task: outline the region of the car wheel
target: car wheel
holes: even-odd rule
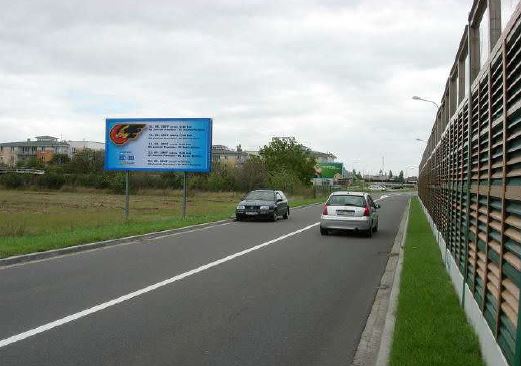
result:
[[[288,219],[289,217],[290,212],[289,211],[289,207],[288,207],[284,215],[283,216],[284,219]]]
[[[236,216],[236,221],[242,221],[243,220],[242,217],[238,216]]]
[[[278,216],[277,211],[274,211],[272,217],[271,216],[271,221],[275,222],[276,221],[277,221]]]
[[[329,234],[328,230],[321,227],[320,228],[320,234],[323,235],[324,235],[324,236]]]

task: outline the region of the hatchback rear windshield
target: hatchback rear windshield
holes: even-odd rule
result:
[[[275,196],[273,191],[253,191],[249,193],[248,193],[246,197],[244,198],[247,200],[253,200],[270,201],[274,201]]]
[[[335,196],[331,196],[327,203],[328,206],[348,206],[365,207],[366,203],[364,197],[360,196],[348,195],[333,195]]]

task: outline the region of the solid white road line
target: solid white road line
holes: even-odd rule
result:
[[[162,236],[157,236],[147,239],[150,240],[156,240],[163,239],[168,237],[179,236],[184,234],[196,232],[201,231],[205,231],[214,228],[229,225],[233,223],[234,222],[227,222],[219,224],[218,224],[190,230],[186,230],[174,233],[161,235]]]
[[[40,326],[4,339],[0,340],[0,348],[7,346],[25,339],[79,319],[129,300],[173,283],[229,261],[283,240],[303,232],[316,226],[320,223],[318,222],[300,229],[255,246],[228,256],[162,281],[103,303],[97,305]]]

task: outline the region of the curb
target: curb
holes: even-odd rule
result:
[[[213,225],[234,222],[234,218],[220,220],[191,225],[174,229],[170,229],[142,234],[119,238],[70,246],[62,248],[20,255],[8,257],[0,259],[0,269],[10,266],[23,263],[27,263],[66,255],[76,253],[125,244],[134,243],[153,238],[157,236],[180,233],[196,228],[200,228],[209,227]],[[292,207],[293,210],[319,205],[323,203],[313,203],[310,204]]]
[[[352,366],[382,366],[388,364],[394,329],[395,317],[403,258],[403,248],[406,238],[408,223],[410,203],[410,197],[400,223],[400,225],[384,272],[373,304],[358,346],[353,359]]]
[[[376,363],[377,366],[389,365],[389,358],[391,350],[394,332],[398,299],[400,288],[401,273],[403,265],[404,255],[404,246],[406,241],[411,199],[409,199],[404,220],[404,229],[402,238],[400,242],[398,263],[396,269],[391,292],[390,297],[390,301],[386,317],[384,328],[382,335],[380,346]]]

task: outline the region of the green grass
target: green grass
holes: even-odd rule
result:
[[[243,194],[235,192],[216,193],[206,192],[191,192],[188,201],[187,219],[180,216],[181,210],[181,191],[148,191],[130,197],[130,220],[125,222],[123,214],[124,196],[104,193],[97,191],[69,192],[45,192],[6,190],[0,190],[0,258],[17,255],[54,249],[85,243],[122,237],[210,222],[232,217],[236,205]],[[292,207],[318,202],[322,202],[324,198],[314,198],[294,197],[289,201]]]
[[[405,248],[395,329],[390,362],[392,366],[422,365],[451,366],[474,366],[483,365],[477,338],[467,321],[448,275],[442,263],[439,248],[434,239],[430,227],[417,199],[412,199],[411,205],[407,238]]]

